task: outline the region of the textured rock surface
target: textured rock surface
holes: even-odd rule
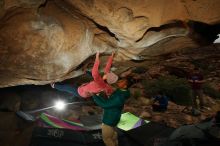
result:
[[[207,38],[202,34],[195,30],[194,21],[200,21],[206,25],[205,29],[210,27],[210,36],[215,37],[219,30],[208,25],[216,25],[220,19],[219,8],[220,10],[219,0],[208,1],[204,0],[197,1],[183,0],[163,1],[165,0],[148,1],[136,0],[138,1],[128,0],[119,1],[115,0],[110,1],[104,0],[77,0],[73,1],[67,0],[42,0],[38,1],[32,0],[4,0],[0,2],[0,87],[4,87],[27,84],[46,84],[52,82],[59,81],[78,76],[82,74],[81,67],[92,56],[98,51],[106,55],[114,51],[116,52],[115,62],[122,62],[128,60],[134,60],[151,59],[153,57],[184,49],[194,48],[199,46],[196,40],[202,40]],[[214,40],[211,39],[207,42],[209,43]],[[105,55],[101,60],[105,60]]]

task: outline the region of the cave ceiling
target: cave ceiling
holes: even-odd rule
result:
[[[0,87],[4,87],[29,84],[41,85],[76,77],[83,73],[82,68],[91,59],[92,59],[97,51],[102,53],[101,60],[105,61],[107,55],[114,51],[115,53],[114,63],[123,64],[122,68],[130,67],[126,61],[140,61],[148,59],[152,59],[157,56],[182,50],[190,49],[211,44],[217,37],[220,32],[219,28],[220,20],[220,0],[134,0],[42,0],[0,0]]]

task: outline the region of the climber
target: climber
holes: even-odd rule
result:
[[[104,70],[104,73],[103,78],[99,73],[99,66],[100,62],[99,57],[99,52],[97,52],[96,55],[95,61],[92,69],[92,73],[93,81],[88,82],[83,84],[82,85],[77,87],[75,84],[74,86],[68,85],[61,85],[56,83],[52,83],[51,86],[51,87],[61,91],[64,91],[70,93],[76,97],[85,99],[92,96],[91,95],[91,94],[95,94],[103,91],[107,96],[111,95],[113,91],[113,89],[111,86],[111,84],[115,83],[118,79],[118,77],[115,73],[111,72],[110,71],[114,55],[114,52],[112,52],[111,56],[109,56],[107,63]]]

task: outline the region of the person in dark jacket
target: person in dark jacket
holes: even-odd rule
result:
[[[165,95],[161,92],[159,92],[158,95],[154,96],[153,98],[153,102],[152,107],[153,111],[155,111],[162,112],[167,110],[168,103],[168,99],[166,95]]]
[[[204,98],[202,88],[202,84],[205,82],[202,74],[200,70],[200,69],[195,67],[191,73],[188,78],[188,80],[191,86],[192,90],[192,105],[193,109],[194,109],[198,110],[200,105],[200,109],[204,108]],[[199,106],[196,100],[198,96],[199,102]]]
[[[103,140],[106,146],[118,146],[117,132],[115,131],[115,127],[118,123],[120,120],[121,115],[126,99],[130,97],[130,92],[128,89],[129,85],[130,87],[130,82],[128,79],[124,78],[117,81],[119,82],[116,83],[118,87],[112,94],[108,99],[102,97],[98,95],[94,95],[93,98],[95,102],[98,106],[102,107],[104,111],[102,122],[102,134]]]

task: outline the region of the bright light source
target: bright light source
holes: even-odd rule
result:
[[[220,43],[220,34],[218,34],[218,39],[217,39],[212,43]]]
[[[65,108],[66,104],[62,101],[60,101],[60,100],[56,102],[54,107],[58,110],[63,110]]]

